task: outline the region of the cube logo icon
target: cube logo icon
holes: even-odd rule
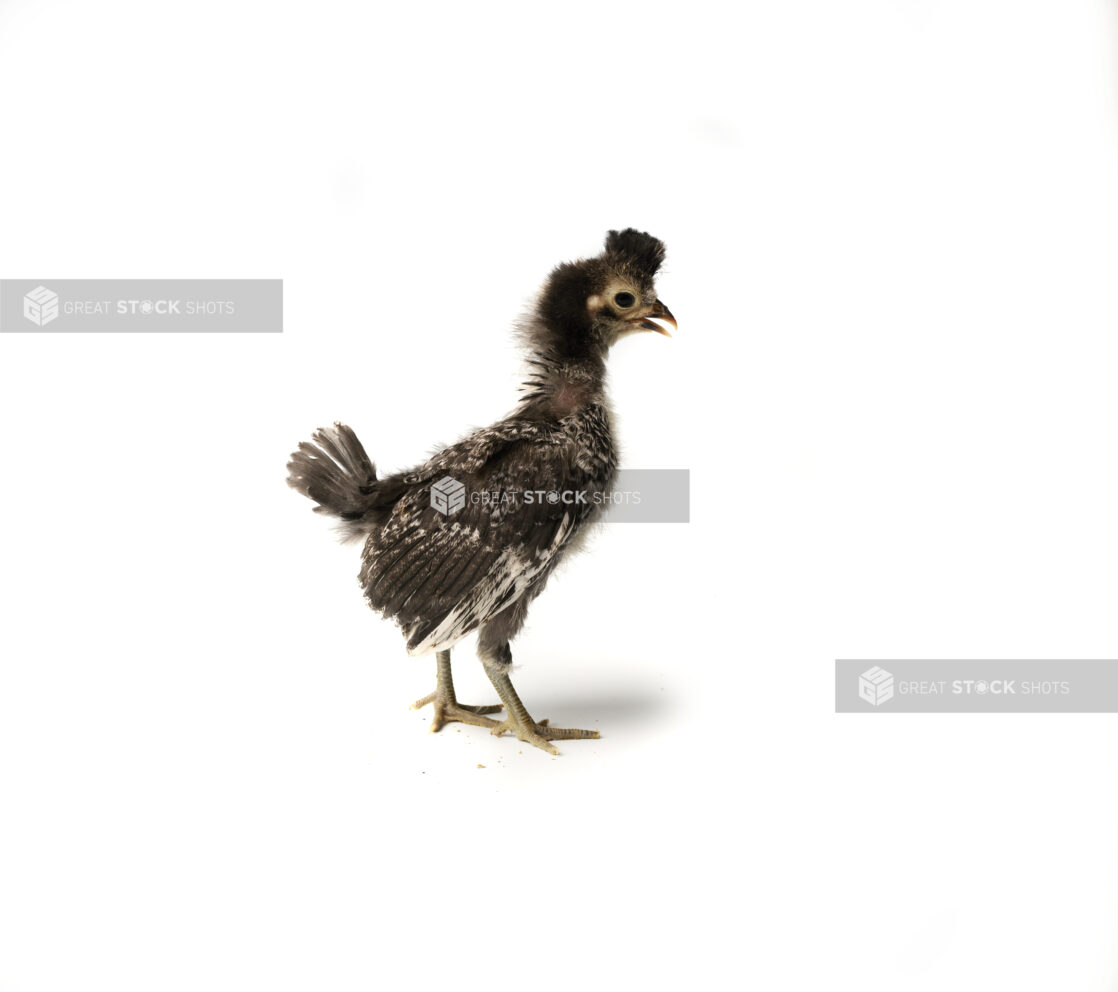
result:
[[[466,493],[466,486],[447,475],[432,486],[431,495],[431,506],[444,515],[450,516],[465,505]]]
[[[40,285],[39,287],[24,296],[23,314],[29,320],[41,328],[57,318],[59,311],[59,299],[57,294]]]
[[[859,680],[859,697],[874,706],[878,706],[892,698],[894,694],[894,677],[879,666],[875,666],[860,675]]]

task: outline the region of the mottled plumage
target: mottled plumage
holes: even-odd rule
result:
[[[649,235],[630,229],[609,232],[602,255],[559,266],[553,271],[520,330],[529,352],[529,373],[519,405],[507,418],[444,448],[416,468],[380,479],[353,430],[341,424],[317,431],[291,458],[288,483],[320,504],[314,509],[336,516],[346,538],[365,537],[360,582],[370,606],[402,627],[410,654],[439,653],[439,689],[425,700],[436,703],[435,730],[448,718],[515,731],[520,738],[554,752],[547,740],[597,733],[559,730],[531,721],[508,681],[509,641],[522,626],[529,602],[542,591],[549,575],[600,509],[597,495],[609,493],[618,467],[605,391],[605,357],[618,338],[636,329],[666,332],[653,318],[675,321],[656,297],[653,279],[664,257],[663,244]],[[447,654],[454,643],[480,628],[479,654],[510,715],[502,725],[479,715],[495,707],[464,708],[455,701]],[[448,477],[465,487],[465,504],[449,513],[432,506],[432,487]]]

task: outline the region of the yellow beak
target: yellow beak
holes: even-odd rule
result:
[[[654,321],[658,319],[671,324],[674,328],[678,329],[677,321],[670,311],[658,298],[650,310],[632,319],[640,328],[657,332],[665,336],[672,337],[671,333],[664,327]]]

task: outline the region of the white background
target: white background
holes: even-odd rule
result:
[[[0,336],[2,656],[0,663],[0,989],[4,992],[538,986],[897,990],[1113,990],[1117,981],[1115,716],[835,716],[832,677],[835,657],[1116,657],[1118,518],[1115,265],[1118,260],[1118,23],[1102,0],[712,4],[351,4],[6,2],[0,3],[0,273],[5,277],[283,277],[287,318],[282,336]],[[432,688],[433,661],[407,659],[398,630],[366,610],[355,582],[358,559],[284,482],[286,454],[317,425],[347,420],[385,470],[400,467],[512,407],[518,362],[507,327],[553,263],[597,251],[607,227],[649,229],[670,248],[659,292],[681,321],[678,335],[624,340],[610,363],[625,466],[692,469],[690,525],[609,527],[551,583],[514,647],[518,688],[536,717],[602,729],[601,741],[564,743],[559,759],[470,727],[433,734],[407,703]],[[468,641],[454,651],[461,698],[492,698]]]

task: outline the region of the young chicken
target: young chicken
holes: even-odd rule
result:
[[[315,510],[338,517],[346,538],[364,538],[360,581],[370,606],[402,627],[410,655],[437,653],[436,690],[413,705],[434,705],[433,732],[452,720],[487,727],[497,736],[511,730],[520,740],[555,754],[554,740],[598,737],[598,731],[555,728],[532,719],[510,681],[511,641],[523,625],[530,602],[542,592],[552,571],[603,507],[600,497],[610,492],[618,468],[604,383],[607,353],[620,338],[641,330],[670,335],[660,322],[677,323],[657,295],[653,280],[664,258],[664,243],[645,233],[630,229],[609,232],[600,256],[557,266],[551,273],[521,329],[528,348],[531,372],[518,406],[508,417],[443,449],[417,468],[380,478],[352,429],[341,424],[317,431],[290,457],[288,484],[317,503]],[[478,630],[478,655],[503,705],[472,706],[457,702],[451,674],[450,649],[457,641]],[[502,722],[489,718],[504,706],[507,716]]]

